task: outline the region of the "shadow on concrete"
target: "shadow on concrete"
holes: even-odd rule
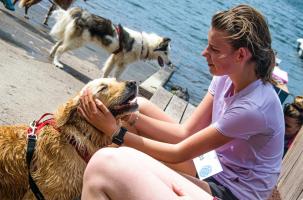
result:
[[[26,45],[25,45],[21,42],[18,41],[13,38],[11,34],[4,31],[0,29],[0,38],[5,41],[11,43],[13,45],[26,50],[27,51],[31,51],[32,49]]]
[[[62,68],[63,71],[69,74],[78,80],[84,83],[85,84],[92,80],[92,79],[78,71],[71,67],[63,63],[62,63],[64,66],[64,68]]]

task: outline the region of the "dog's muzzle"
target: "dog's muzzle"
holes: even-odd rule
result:
[[[162,58],[160,57],[162,56],[158,56],[158,63],[160,67],[163,67],[164,66],[164,62]],[[166,63],[166,65],[172,68],[174,68],[174,65],[170,62],[172,61],[168,61],[168,63]]]
[[[138,89],[136,81],[127,81],[126,83],[126,87],[127,93],[123,98],[119,105],[116,105],[110,108],[111,113],[115,116],[121,115],[136,111],[138,108],[138,106],[137,101],[132,101],[136,98],[138,91]]]
[[[161,56],[158,56],[158,60],[157,58],[159,66],[162,67],[164,66],[164,62]],[[165,64],[167,65],[170,66],[172,65],[171,61],[167,61],[169,62]]]

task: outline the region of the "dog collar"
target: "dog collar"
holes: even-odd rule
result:
[[[71,136],[69,140],[68,140],[70,144],[74,147],[80,157],[87,163],[88,163],[89,159],[90,161],[91,156],[88,151],[86,147],[82,147],[82,148],[78,145],[76,140],[74,136]]]
[[[141,40],[142,38],[141,43],[141,49],[140,58],[143,58],[144,60],[148,59],[149,54],[149,50],[147,47],[147,52],[145,57],[143,57],[144,47],[143,35],[141,31]]]
[[[123,28],[121,24],[117,24],[119,25],[117,26],[114,25],[118,38],[119,42],[119,46],[118,49],[117,49],[111,53],[116,54],[117,54],[121,52],[123,49],[122,40],[123,42]]]

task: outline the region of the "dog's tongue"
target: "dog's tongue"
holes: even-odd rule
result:
[[[120,105],[114,106],[115,107],[111,109],[112,114],[115,116],[128,113],[131,112],[133,112],[137,110],[138,108],[137,100],[135,99],[133,100],[132,100],[124,104]]]
[[[164,64],[163,60],[159,55],[158,59],[158,63],[162,68],[164,65]]]

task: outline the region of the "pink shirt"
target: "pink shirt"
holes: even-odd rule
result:
[[[282,107],[278,98],[271,84],[265,84],[260,80],[255,81],[239,92],[233,95],[230,93],[232,86],[232,82],[228,76],[222,76],[220,77],[214,77],[209,87],[209,91],[214,97],[212,117],[212,126],[216,128],[219,132],[226,136],[234,138],[232,141],[216,149],[218,156],[223,168],[222,172],[214,176],[217,181],[231,190],[234,195],[240,199],[267,199],[276,183],[280,172],[283,150],[284,132],[284,120]]]

